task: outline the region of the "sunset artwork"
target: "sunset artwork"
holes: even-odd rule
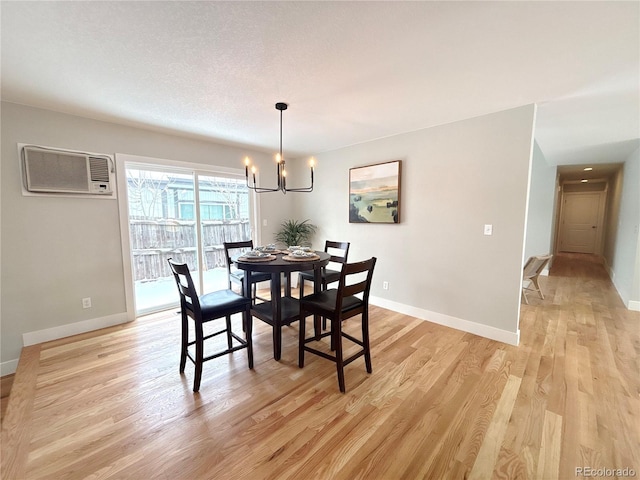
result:
[[[351,168],[349,178],[349,223],[400,223],[400,199],[401,161],[394,161],[361,167]]]

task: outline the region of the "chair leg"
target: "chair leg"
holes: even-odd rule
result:
[[[241,295],[244,296],[244,282],[242,282],[240,292]],[[246,333],[246,329],[245,331],[246,326],[244,320],[242,323],[242,328],[244,333]]]
[[[341,339],[335,336],[332,329],[330,337],[330,350],[333,352],[337,351],[336,350],[336,344],[339,340],[341,343]],[[327,319],[328,318],[324,317],[322,318],[324,326],[323,329],[326,329],[326,323]],[[331,327],[333,330],[333,321],[332,319]]]
[[[369,337],[368,312],[365,310],[362,314],[362,333],[363,345],[365,361],[366,369],[368,373],[372,373],[372,369]]]
[[[338,378],[339,388],[342,393],[345,393],[346,389],[345,390],[344,368],[343,359],[342,342],[341,321],[338,317],[338,319],[332,319],[331,323],[332,335],[332,343],[335,342],[335,353],[337,373]]]
[[[231,331],[231,316],[227,314],[226,319],[226,333],[227,337],[228,347],[229,351],[233,347]]]
[[[299,273],[299,298],[303,298],[304,296],[304,287],[305,279]]]
[[[538,277],[534,277],[530,279],[532,280],[531,281],[540,297],[542,298],[540,299],[544,299],[544,296],[541,289],[539,284]]]
[[[326,330],[327,326],[327,318],[325,317],[323,317],[322,322],[322,329],[325,330]],[[323,281],[322,284],[322,290],[327,290],[327,285],[325,281]],[[332,345],[332,350],[334,350],[333,346]]]
[[[253,369],[253,357],[252,334],[252,323],[251,308],[249,304],[246,309],[243,313],[243,327],[245,331],[245,338],[247,343],[247,347],[248,361],[249,369]]]
[[[203,349],[204,351],[203,331],[202,324],[196,321],[195,329],[196,339],[195,344],[196,348],[195,357],[195,367],[194,382],[193,391],[195,392],[199,391],[201,380],[203,365]]]
[[[181,337],[182,335],[181,344],[181,348],[180,367],[179,372],[182,373],[184,372],[186,363],[187,356],[188,338],[188,322],[187,315],[182,308],[181,319]]]
[[[305,329],[306,319],[305,312],[301,310],[300,312],[299,329],[299,363],[298,361],[299,368],[304,368],[304,359],[305,353],[304,349],[305,343]]]

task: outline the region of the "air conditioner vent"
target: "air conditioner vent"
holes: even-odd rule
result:
[[[26,191],[40,193],[63,193],[101,195],[113,196],[113,188],[111,176],[111,159],[107,156],[100,156],[93,154],[26,145],[22,150],[24,185]]]
[[[100,182],[109,182],[109,162],[107,158],[101,157],[93,157],[89,156],[90,171],[91,181]]]

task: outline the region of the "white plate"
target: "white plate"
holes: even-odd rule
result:
[[[268,256],[268,254],[267,253],[259,252],[248,252],[243,255],[247,258],[260,258]]]
[[[306,258],[315,256],[315,254],[310,252],[293,252],[291,255],[292,257],[297,258]]]

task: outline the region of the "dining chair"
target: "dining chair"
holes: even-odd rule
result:
[[[540,286],[539,281],[539,277],[547,264],[551,259],[553,255],[539,255],[537,256],[533,256],[528,259],[523,268],[523,278],[522,293],[526,304],[530,304],[525,291],[533,291],[538,293],[541,299],[545,299]],[[529,281],[529,285],[525,286],[525,281]]]
[[[368,260],[350,264],[344,263],[340,273],[338,287],[322,291],[299,299],[300,311],[299,344],[299,367],[303,368],[305,359],[305,352],[309,352],[327,359],[336,363],[339,388],[341,392],[345,393],[344,367],[360,357],[364,356],[367,373],[372,373],[368,320],[369,296],[376,256]],[[318,315],[329,319],[331,323],[330,331],[319,333],[319,325],[315,325],[315,335],[306,339],[305,329],[306,319],[308,315]],[[362,339],[358,339],[342,330],[342,321],[361,314]],[[342,342],[343,337],[363,348],[344,360]],[[313,342],[319,341],[330,335],[332,355],[307,345]],[[361,278],[366,275],[365,280]]]
[[[245,272],[246,271],[234,268],[231,258],[234,252],[249,249],[253,249],[253,240],[246,240],[248,241],[228,242],[223,242],[227,267],[228,283],[230,289],[232,289],[232,282],[241,286],[241,294],[245,295],[243,283]],[[256,298],[263,301],[266,299],[257,296],[257,283],[271,280],[271,276],[269,273],[251,272],[251,278],[250,282],[252,289],[251,298],[254,305]]]
[[[230,290],[221,290],[201,295],[197,293],[187,264],[180,264],[175,262],[170,258],[168,262],[176,282],[180,298],[181,324],[181,344],[180,373],[184,373],[187,357],[195,364],[193,391],[197,392],[200,388],[203,364],[204,362],[241,349],[247,348],[249,369],[253,369],[252,326],[252,318],[250,312],[251,300]],[[225,333],[227,338],[227,348],[205,357],[204,352],[204,341]],[[245,335],[244,339],[234,333],[231,324],[231,315],[242,312],[243,318],[243,328]],[[225,328],[213,332],[204,336],[203,323],[222,318],[226,319]],[[194,323],[195,337],[194,341],[189,341],[189,327],[187,318],[191,318]],[[195,357],[188,349],[195,345]],[[233,339],[239,344],[234,345]]]
[[[331,254],[330,263],[342,265],[347,262],[348,253],[350,245],[350,242],[327,241],[325,243],[324,251]],[[324,267],[321,272],[321,289],[326,290],[329,284],[337,282],[340,277],[340,270],[331,269]],[[299,273],[299,298],[304,297],[304,285],[305,281],[314,281],[314,271],[304,271]],[[323,329],[326,329],[326,319],[323,319]]]
[[[347,262],[348,252],[350,246],[349,242],[326,241],[325,244],[324,251],[331,254],[330,263],[339,264],[343,264]],[[324,267],[321,272],[322,284],[322,290],[326,290],[328,285],[338,281],[340,277],[340,272],[341,271]],[[304,271],[299,273],[299,280],[300,298],[304,297],[304,282],[307,281],[314,282],[314,271]]]

